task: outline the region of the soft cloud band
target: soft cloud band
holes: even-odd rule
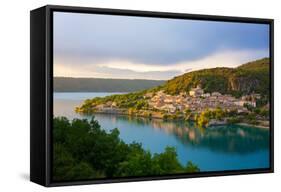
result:
[[[150,64],[140,63],[135,63],[128,60],[112,60],[107,62],[99,63],[92,63],[90,62],[81,64],[77,61],[70,61],[66,59],[61,59],[55,58],[54,73],[55,76],[87,77],[100,78],[116,78],[143,79],[169,79],[173,77],[184,73],[188,71],[191,71],[209,68],[220,67],[235,67],[244,63],[250,61],[269,56],[269,50],[221,50],[206,57],[192,61],[187,61],[169,64],[169,65]]]

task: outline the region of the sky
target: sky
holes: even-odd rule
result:
[[[109,78],[128,79],[144,79],[167,80],[179,75],[189,72],[206,68],[223,67],[235,67],[247,62],[265,57],[269,57],[269,25],[265,24],[242,23],[175,19],[152,18],[146,17],[120,16],[78,13],[54,12],[53,31],[54,43],[54,76],[75,77]]]

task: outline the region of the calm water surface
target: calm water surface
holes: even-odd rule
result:
[[[153,153],[163,152],[166,146],[172,146],[176,148],[179,160],[183,164],[190,160],[194,163],[198,165],[201,171],[213,171],[260,168],[269,168],[269,131],[266,129],[234,125],[221,126],[217,127],[211,127],[207,129],[201,129],[189,123],[181,122],[166,122],[156,119],[150,120],[143,118],[135,118],[123,116],[96,114],[95,117],[99,122],[102,128],[108,131],[114,128],[119,128],[121,139],[128,143],[135,141],[141,143],[145,149],[149,150]],[[91,116],[83,116],[74,112],[74,108],[82,103],[86,99],[96,97],[100,97],[113,94],[123,94],[121,93],[54,93],[54,116],[65,116],[71,119],[76,118],[91,118]]]

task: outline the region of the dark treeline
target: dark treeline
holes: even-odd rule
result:
[[[165,152],[158,154],[152,154],[142,148],[141,144],[137,143],[125,144],[119,137],[119,133],[118,129],[114,129],[109,133],[102,130],[98,122],[93,118],[90,122],[86,120],[75,119],[71,121],[64,117],[57,118],[54,118],[53,127],[53,180],[58,181],[77,180],[101,178],[127,177],[130,176],[150,176],[195,172],[196,172],[200,169],[190,161],[184,166],[180,164],[177,158],[177,154],[174,147],[166,147]]]
[[[113,79],[91,78],[80,78],[60,77],[54,77],[54,91],[59,92],[127,92],[138,91],[158,86],[164,83],[166,82],[164,81],[156,80],[126,79]]]

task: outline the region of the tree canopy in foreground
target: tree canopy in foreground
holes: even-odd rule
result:
[[[129,177],[127,176],[151,176],[196,172],[198,172],[199,168],[191,162],[187,162],[185,166],[181,165],[177,158],[177,154],[175,148],[167,146],[163,153],[156,154],[152,154],[148,151],[143,149],[141,143],[135,143],[127,144],[119,138],[119,132],[117,128],[113,129],[108,133],[101,128],[97,120],[93,119],[89,121],[85,119],[75,119],[71,121],[64,117],[56,117],[53,121],[53,180],[57,181],[80,180],[100,178]]]

